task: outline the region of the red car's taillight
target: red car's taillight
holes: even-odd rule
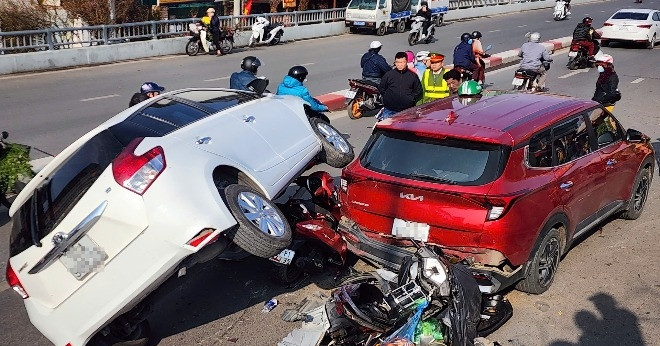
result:
[[[10,262],[8,260],[6,270],[6,280],[12,289],[17,293],[24,299],[27,299],[29,296],[24,288],[21,283],[18,277],[11,266]]]
[[[113,160],[112,167],[114,179],[123,187],[140,195],[144,194],[146,191],[166,167],[165,155],[162,147],[158,146],[151,149],[139,156],[134,155],[134,151],[144,138],[136,138]]]
[[[642,28],[650,29],[652,25],[650,24],[645,24],[643,25],[637,25],[637,27]]]

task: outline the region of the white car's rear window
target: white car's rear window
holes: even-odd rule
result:
[[[612,19],[619,19],[638,20],[645,20],[649,17],[649,13],[633,12],[618,12],[612,16]]]

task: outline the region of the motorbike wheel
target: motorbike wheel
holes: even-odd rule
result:
[[[281,32],[280,32],[276,34],[276,35],[273,39],[269,44],[270,45],[276,45],[280,43],[281,39]]]
[[[569,60],[568,64],[568,68],[571,70],[577,70],[578,68],[578,64],[577,59],[573,58],[575,59]]]
[[[237,184],[231,184],[222,191],[225,202],[238,224],[225,233],[233,242],[244,250],[258,257],[267,258],[275,256],[291,244],[292,236],[292,230],[284,215],[275,204],[262,194],[249,186]]]
[[[190,56],[196,56],[199,52],[200,48],[199,41],[189,41],[186,46],[186,53]]]
[[[95,346],[142,346],[147,345],[152,333],[148,321],[145,320],[139,324],[130,336],[126,339],[117,338],[111,333],[106,336],[104,336],[99,333],[94,336],[89,342],[88,345]]]
[[[347,112],[350,119],[359,119],[362,117],[363,113],[362,108],[361,110],[360,105],[363,101],[363,98],[361,96],[357,96],[347,104]]]
[[[554,16],[554,20],[556,21],[560,21],[561,19],[561,15],[559,14],[555,14]]]
[[[430,44],[431,43],[433,38],[433,34],[432,34],[426,38],[425,41],[426,44]]]
[[[351,162],[355,156],[353,148],[337,129],[328,123],[318,118],[311,118],[310,122],[314,131],[319,138],[322,144],[322,150],[319,155],[322,161],[335,168],[343,168]]]
[[[233,43],[229,40],[224,40],[224,41],[220,43],[220,49],[223,55],[224,54],[229,54],[233,49]]]
[[[406,22],[404,20],[400,20],[396,25],[396,30],[398,33],[402,33],[405,32],[406,26]]]
[[[414,32],[409,35],[408,40],[409,45],[411,46],[415,45],[418,41],[418,36],[420,35],[416,32]]]
[[[306,255],[307,252],[306,245],[302,245],[299,249],[297,249],[291,264],[289,265],[285,265],[277,264],[273,271],[274,278],[279,282],[285,284],[290,284],[296,281],[304,274],[304,270],[296,265],[296,259],[301,255]]]

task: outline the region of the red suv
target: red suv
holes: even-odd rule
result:
[[[516,283],[519,290],[536,294],[544,292],[551,285],[561,257],[578,237],[613,215],[628,219],[637,219],[643,210],[654,170],[654,152],[648,137],[636,130],[626,129],[601,105],[592,101],[548,94],[496,93],[466,106],[456,98],[444,99],[405,111],[397,116],[378,123],[358,159],[344,169],[340,185],[343,219],[340,228],[354,253],[395,270],[412,247],[411,238],[439,246],[445,254],[469,264],[484,293],[493,293]]]

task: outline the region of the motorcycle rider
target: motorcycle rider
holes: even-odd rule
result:
[[[362,79],[365,80],[380,84],[381,79],[384,74],[392,69],[383,56],[379,54],[383,44],[379,41],[371,41],[369,50],[362,56],[360,65],[362,69]]]
[[[480,40],[482,36],[481,31],[475,31],[471,34],[473,39],[472,45],[473,53],[474,54],[477,67],[474,72],[473,79],[477,81],[479,84],[483,85],[485,78],[485,63],[482,59],[491,56],[484,52],[482,44]]]
[[[453,63],[455,68],[460,67],[467,70],[474,71],[477,67],[475,58],[472,46],[473,41],[472,37],[470,33],[463,33],[461,36],[461,42],[455,47],[453,57]]]
[[[429,56],[430,52],[428,51],[421,51],[416,54],[416,59],[417,61],[414,66],[420,79],[422,78],[424,71],[430,67],[430,60]]]
[[[521,47],[518,55],[521,59],[520,68],[526,70],[531,70],[539,74],[537,91],[545,91],[549,90],[545,87],[545,83],[547,75],[547,71],[544,65],[544,62],[552,62],[553,60],[548,51],[540,42],[541,35],[537,32],[532,32],[529,37],[529,42],[524,43]]]
[[[308,70],[303,66],[294,66],[288,71],[288,75],[284,77],[283,82],[278,86],[277,93],[279,95],[293,95],[301,98],[308,103],[313,111],[320,112],[324,112],[328,111],[328,107],[312,97],[307,88],[303,84],[308,74]]]
[[[448,97],[450,94],[450,90],[446,80],[443,78],[447,70],[443,68],[444,55],[437,53],[430,53],[429,55],[431,64],[429,69],[423,72],[422,83],[423,96],[420,103],[427,103],[442,98]]]
[[[259,31],[259,41],[257,42],[262,42],[267,38],[264,36],[270,23],[265,17],[259,16],[256,20],[257,23],[263,24],[263,25]]]
[[[251,56],[247,56],[242,59],[241,66],[242,71],[232,73],[230,77],[230,88],[233,89],[250,91],[247,87],[248,84],[257,78],[256,74],[258,69],[261,65],[260,61],[257,57]]]
[[[129,108],[143,101],[157,96],[166,89],[153,82],[144,82],[140,88],[140,92],[133,94],[129,103]]]
[[[431,25],[432,15],[431,11],[428,7],[428,3],[426,0],[422,0],[420,6],[421,4],[421,8],[416,14],[416,16],[419,16],[424,18],[425,19],[423,23],[422,24],[422,36],[427,37],[429,33],[428,34],[428,29]]]
[[[570,3],[571,0],[563,0],[565,1],[566,15],[571,15],[570,8],[571,8]],[[558,1],[560,0],[555,0]]]
[[[593,19],[590,17],[585,17],[582,22],[578,24],[574,30],[573,35],[573,42],[578,44],[587,48],[587,53],[590,61],[594,61],[594,54],[597,53],[596,42],[595,40],[602,36],[591,26]]]

